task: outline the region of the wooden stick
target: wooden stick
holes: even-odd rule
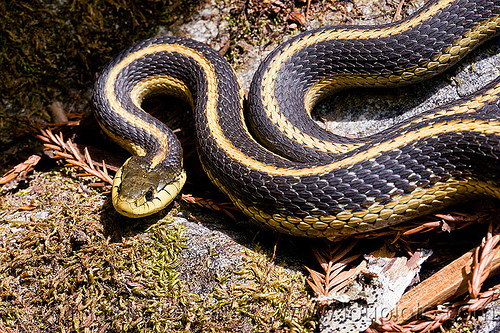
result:
[[[397,8],[394,16],[392,21],[394,22],[399,20],[401,16],[401,13],[404,2],[404,0],[400,0],[400,1]]]
[[[53,123],[58,124],[68,122],[68,119],[63,108],[61,103],[58,101],[54,101],[49,108],[51,115]]]
[[[471,270],[475,248],[449,264],[422,282],[417,286],[404,294],[398,303],[397,307],[386,317],[392,319],[398,324],[401,324],[435,306],[453,298],[460,296],[468,290],[468,282],[472,276]],[[500,267],[500,252],[495,248],[495,252],[489,276],[497,274]]]

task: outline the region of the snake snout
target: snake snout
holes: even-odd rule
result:
[[[179,193],[185,183],[186,177],[184,170],[181,170],[178,175],[166,180],[161,174],[154,170],[149,170],[145,168],[138,167],[132,156],[117,173],[114,180],[112,195],[113,204],[116,210],[122,215],[135,218],[147,216],[155,213],[169,205]]]

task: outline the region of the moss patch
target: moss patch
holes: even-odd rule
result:
[[[234,312],[242,314],[249,318],[253,324],[254,332],[275,332],[280,331],[305,332],[313,332],[317,324],[316,309],[306,289],[305,277],[302,273],[292,272],[270,261],[270,257],[260,251],[254,252],[248,251],[243,263],[235,273],[237,279],[235,283],[230,284],[224,283],[224,279],[220,280],[220,285],[216,287],[213,295],[217,302],[215,308],[224,309],[229,313]]]
[[[18,326],[27,331],[47,331],[62,327],[72,331],[82,331],[87,327],[92,329],[106,327],[120,331],[127,331],[161,327],[168,328],[182,325],[182,304],[187,295],[182,291],[175,268],[178,263],[177,255],[183,250],[182,226],[170,224],[171,218],[162,219],[141,233],[132,233],[121,242],[112,243],[104,233],[98,212],[103,200],[102,196],[69,179],[55,174],[38,174],[32,186],[23,191],[2,198],[2,241],[0,249],[0,316],[7,325]],[[22,210],[34,207],[30,212]]]
[[[2,17],[0,24],[0,66],[4,75],[0,83],[0,94],[2,98],[0,106],[0,127],[4,127],[4,122],[10,121],[7,113],[30,118],[36,116],[50,120],[43,109],[56,100],[61,100],[68,111],[80,111],[87,108],[88,94],[98,72],[117,52],[135,41],[153,36],[161,25],[169,25],[178,20],[187,19],[201,1],[196,0],[182,1],[151,0],[131,1],[114,0],[80,1],[36,0],[38,1],[4,1],[0,3],[0,13]]]
[[[179,257],[186,245],[183,233],[185,227],[175,219],[176,210],[147,226],[117,224],[126,220],[112,212],[103,212],[103,206],[107,207],[104,196],[88,188],[80,182],[56,172],[35,174],[28,187],[15,193],[4,193],[0,198],[0,320],[5,326],[31,332],[62,331],[76,331],[105,329],[122,332],[181,332],[186,330],[201,331],[234,331],[245,325],[248,331],[310,331],[314,328],[315,308],[306,291],[305,278],[302,273],[292,272],[270,262],[269,257],[259,252],[248,252],[242,265],[220,278],[213,292],[205,298],[188,293],[179,278],[178,265],[183,265]],[[109,230],[120,228],[119,237],[112,237]]]

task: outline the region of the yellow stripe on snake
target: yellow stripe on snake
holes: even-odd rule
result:
[[[140,42],[124,51],[105,68],[96,83],[93,98],[97,120],[106,133],[134,154],[116,174],[112,192],[113,203],[118,212],[129,217],[142,217],[156,212],[167,206],[181,190],[186,178],[182,165],[182,150],[176,136],[162,123],[141,109],[142,100],[154,94],[170,94],[188,101],[194,109],[197,146],[201,162],[210,179],[250,218],[278,231],[300,236],[329,237],[370,231],[405,221],[470,198],[485,195],[500,198],[500,82],[498,78],[476,94],[444,106],[421,113],[379,133],[362,138],[348,139],[322,129],[309,117],[313,106],[328,94],[351,87],[384,87],[408,84],[436,75],[457,62],[471,50],[500,31],[500,0],[435,0],[403,21],[379,26],[341,26],[320,28],[297,35],[281,45],[262,62],[253,79],[248,98],[248,109],[244,110],[244,94],[230,65],[216,52],[204,44],[181,37],[159,37]]]

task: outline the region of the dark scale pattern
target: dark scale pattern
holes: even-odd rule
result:
[[[105,69],[97,83],[94,98],[97,118],[109,130],[154,152],[158,147],[154,137],[116,115],[103,94],[104,83],[111,69],[127,56],[152,44],[179,44],[194,50],[212,65],[205,68],[195,60],[177,53],[157,53],[133,61],[117,78],[115,85],[120,100],[129,112],[149,123],[165,130],[166,135],[176,140],[174,135],[154,119],[132,105],[129,94],[135,83],[149,76],[168,74],[185,82],[195,99],[195,117],[199,155],[203,165],[212,180],[250,217],[282,232],[313,237],[332,236],[383,227],[391,223],[397,223],[442,207],[449,199],[443,195],[442,181],[489,181],[497,196],[500,176],[500,130],[496,124],[500,118],[499,99],[500,84],[498,79],[478,93],[497,87],[495,97],[485,106],[464,113],[435,116],[436,110],[430,110],[369,138],[356,140],[365,143],[362,147],[336,156],[325,154],[310,155],[315,162],[309,161],[310,149],[297,147],[296,143],[281,137],[269,140],[284,145],[279,150],[290,152],[282,157],[261,146],[246,131],[245,120],[240,118],[240,88],[234,73],[227,62],[209,47],[194,41],[177,37],[161,37],[142,42],[125,51]],[[500,11],[500,1],[491,2],[458,0],[451,6],[459,6],[439,13],[442,20],[459,20],[459,25],[444,23],[424,25],[384,40],[344,41],[347,54],[336,68],[328,59],[336,56],[335,47],[320,43],[313,46],[314,52],[299,53],[281,69],[297,72],[289,76],[282,75],[277,87],[281,87],[283,96],[302,96],[309,86],[322,77],[346,70],[347,65],[366,66],[358,72],[386,70],[388,64],[396,71],[405,66],[417,63],[424,57],[429,57],[430,48],[440,44],[446,45],[450,43],[446,36],[462,32],[478,20],[473,10]],[[448,122],[465,122],[471,120],[484,120],[483,127],[489,134],[468,129],[445,131],[434,130],[431,135],[415,136],[419,133],[427,133],[430,122],[445,127]],[[434,186],[439,186],[439,198],[415,208],[415,202],[394,204],[399,198],[413,195],[414,191],[430,190],[426,200],[436,192]],[[251,102],[260,98],[259,81],[270,61],[269,57],[258,72],[250,93]],[[471,186],[452,198],[458,200],[490,191]],[[208,78],[215,76],[217,91],[213,101],[207,99]],[[216,115],[207,118],[207,102],[216,101]],[[299,122],[305,115],[297,116],[289,110],[290,121],[298,121],[301,129],[308,131],[308,127]],[[425,34],[429,43],[423,46],[411,44]],[[394,53],[403,53],[410,49],[417,50],[418,56],[412,53],[402,59]],[[468,101],[464,98],[439,110],[447,110]],[[318,167],[323,167],[332,171],[310,172]],[[179,147],[173,159],[181,160]],[[329,134],[318,132],[317,136],[330,138]],[[330,168],[329,163],[337,163],[338,167]],[[217,126],[222,132],[222,137],[217,133]],[[432,121],[419,121],[427,117]],[[400,42],[408,43],[403,48]]]
[[[409,30],[386,38],[374,39],[340,39],[314,44],[299,51],[280,68],[275,87],[277,103],[281,112],[293,125],[308,135],[323,141],[346,142],[345,138],[339,137],[330,132],[321,130],[304,111],[304,97],[310,87],[323,78],[338,74],[377,74],[382,73],[399,75],[408,68],[423,66],[453,43],[459,37],[487,18],[500,14],[500,4],[494,1],[473,1],[461,0],[453,3],[448,7],[436,13],[432,18]],[[297,161],[327,161],[329,154],[313,149],[307,148],[293,140],[282,138],[272,121],[264,114],[266,106],[261,103],[263,82],[268,74],[268,64],[274,59],[280,57],[290,44],[321,32],[327,33],[348,28],[357,29],[378,29],[382,27],[397,26],[397,22],[389,25],[372,27],[364,26],[346,26],[322,28],[310,31],[289,40],[269,55],[259,68],[253,80],[249,95],[252,126],[258,130],[258,136],[264,138],[264,144],[283,155]],[[438,71],[429,71],[411,82],[435,75],[444,70],[444,66]],[[431,1],[428,5],[407,19],[407,21],[426,10],[435,2]],[[348,142],[363,142],[367,139],[360,138]],[[374,86],[373,82],[367,81],[363,86]]]
[[[302,217],[312,215],[335,215],[344,211],[361,211],[376,202],[384,203],[396,194],[410,193],[416,186],[410,186],[410,182],[418,182],[422,188],[428,188],[438,181],[443,182],[452,177],[459,180],[471,175],[480,180],[498,182],[500,175],[500,148],[498,136],[456,132],[438,135],[400,147],[400,153],[382,154],[372,161],[365,161],[319,176],[315,175],[303,177],[298,182],[296,178],[260,176],[259,182],[246,182],[238,191],[240,197],[249,199],[243,201],[249,206],[257,205],[270,214],[277,213]],[[467,150],[471,152],[468,157],[478,163],[465,165],[456,162],[464,160],[464,154],[454,148],[458,145],[467,146]],[[421,152],[427,149],[432,146],[438,162],[430,158],[421,159]],[[265,195],[256,202],[254,193],[262,189],[262,183],[266,184]],[[268,195],[277,200],[275,207],[271,206]],[[401,175],[415,174],[411,181]],[[351,179],[344,175],[352,173]],[[391,196],[387,195],[391,191]]]

